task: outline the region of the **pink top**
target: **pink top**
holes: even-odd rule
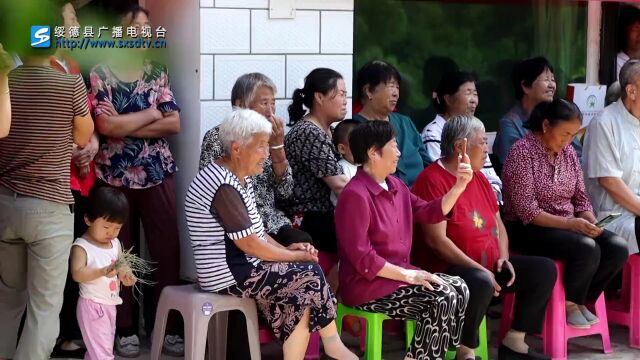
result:
[[[340,264],[339,274],[340,292],[344,304],[348,306],[360,305],[393,293],[398,288],[408,284],[376,276],[387,262],[404,268],[415,269],[409,262],[414,222],[433,224],[441,222],[447,219],[441,212],[441,198],[431,202],[427,202],[413,195],[402,181],[392,176],[386,177],[387,191],[359,167],[356,174],[346,186],[340,195],[335,214],[335,218]]]
[[[527,224],[543,211],[553,215],[571,218],[577,213],[585,211],[592,211],[592,207],[586,194],[582,170],[576,152],[571,145],[566,146],[557,156],[553,164],[542,144],[533,134],[529,133],[511,147],[504,164],[502,175],[505,197],[505,220],[519,220]]]

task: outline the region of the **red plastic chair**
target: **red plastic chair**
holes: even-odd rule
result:
[[[623,283],[621,296],[619,299],[607,300],[607,315],[611,323],[627,326],[629,329],[629,346],[633,348],[640,348],[640,255],[636,254],[629,257],[623,271]]]

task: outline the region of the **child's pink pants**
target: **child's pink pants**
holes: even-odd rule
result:
[[[113,360],[114,356],[113,352],[116,324],[116,305],[105,305],[80,297],[77,306],[77,318],[84,342],[87,349],[85,360]]]

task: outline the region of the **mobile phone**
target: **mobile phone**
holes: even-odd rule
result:
[[[596,223],[596,226],[602,228],[604,227],[622,215],[621,213],[612,213]]]
[[[495,280],[501,287],[505,287],[508,282],[512,279],[513,275],[510,268],[506,265],[503,265],[501,270],[499,273],[496,268],[495,276]]]

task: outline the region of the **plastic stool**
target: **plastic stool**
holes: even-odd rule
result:
[[[254,300],[203,292],[193,285],[185,285],[183,286],[168,286],[164,288],[161,294],[157,309],[151,349],[150,359],[159,360],[165,333],[167,317],[170,310],[176,310],[180,312],[184,320],[185,332],[185,359],[204,359],[207,340],[209,344],[209,359],[226,359],[227,318],[229,310],[240,310],[245,314],[250,351],[252,360],[260,360],[260,347],[256,306]],[[215,321],[209,321],[213,315]]]
[[[607,300],[607,315],[610,322],[616,324],[627,326],[629,329],[629,346],[633,348],[640,348],[640,255],[636,254],[630,256],[624,268],[623,275],[622,290],[621,299]]]
[[[374,313],[356,309],[339,303],[337,310],[336,324],[339,333],[342,333],[342,320],[344,316],[351,316],[360,318],[366,320],[365,356],[366,360],[382,360],[382,325],[384,320],[392,320],[387,315],[379,313]],[[480,345],[476,350],[476,355],[479,356],[484,360],[488,360],[487,340],[486,331],[486,318],[480,326]],[[411,344],[415,330],[415,321],[408,319],[405,323],[405,342],[407,349]],[[447,359],[451,359],[455,358],[455,351],[447,353]]]
[[[560,261],[555,261],[557,272],[557,280],[555,284],[547,307],[544,321],[542,334],[544,353],[548,356],[555,360],[563,360],[567,359],[567,343],[570,338],[580,337],[592,335],[601,335],[603,348],[603,353],[612,353],[611,347],[604,294],[600,295],[591,309],[599,319],[598,323],[593,325],[587,329],[578,329],[568,326],[566,322],[566,317],[565,292],[563,284],[563,270],[564,266]],[[508,293],[503,295],[503,307],[501,323],[498,341],[500,343],[510,328],[513,316],[515,297],[514,293]]]
[[[475,354],[476,358],[480,358],[483,360],[489,360],[488,351],[488,344],[486,324],[486,315],[482,321],[479,327],[479,345],[475,350]],[[445,360],[452,360],[456,358],[456,350],[450,350],[446,353]]]

